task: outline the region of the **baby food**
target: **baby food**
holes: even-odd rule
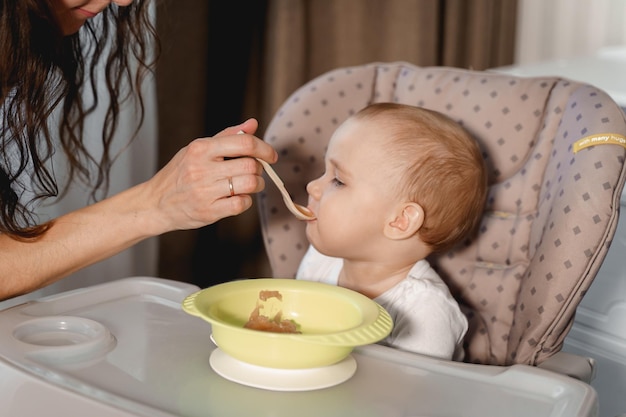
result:
[[[269,317],[261,313],[261,309],[264,308],[264,304],[257,301],[257,305],[251,313],[248,322],[243,326],[246,328],[256,330],[280,333],[301,333],[298,329],[298,325],[294,320],[286,319],[282,319],[282,310],[279,310],[273,317]],[[259,294],[259,300],[265,302],[271,298],[275,298],[282,302],[282,296],[279,291],[262,290]]]

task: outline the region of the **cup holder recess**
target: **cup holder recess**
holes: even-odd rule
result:
[[[28,320],[16,326],[13,332],[13,337],[21,343],[26,357],[51,364],[62,364],[89,361],[102,357],[112,350],[116,344],[116,340],[107,328],[100,323],[86,318],[71,316],[53,316]]]

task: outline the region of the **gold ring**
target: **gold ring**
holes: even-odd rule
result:
[[[235,195],[234,186],[233,187],[232,177],[228,177],[228,182],[230,195],[231,197]]]

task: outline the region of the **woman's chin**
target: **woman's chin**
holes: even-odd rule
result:
[[[75,34],[78,33],[78,32],[83,25],[81,24],[79,25],[75,25],[71,27],[68,26],[64,27],[63,28],[63,35],[66,36],[70,36]]]

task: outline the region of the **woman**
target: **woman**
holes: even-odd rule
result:
[[[0,5],[0,98],[2,119],[0,126],[0,300],[28,292],[49,284],[79,269],[113,255],[144,239],[174,230],[197,228],[245,211],[252,203],[251,194],[264,188],[260,167],[253,158],[274,162],[278,156],[271,147],[252,135],[257,130],[257,122],[253,119],[224,130],[213,138],[196,139],[179,151],[169,163],[151,179],[119,194],[53,220],[40,223],[34,213],[38,201],[61,195],[69,184],[58,184],[49,158],[56,152],[62,152],[67,158],[70,178],[84,181],[93,187],[92,197],[106,190],[112,159],[109,151],[118,120],[120,104],[131,97],[136,99],[139,124],[143,119],[143,103],[139,86],[153,63],[151,45],[156,45],[155,32],[148,15],[148,2],[142,0],[31,0],[3,1]],[[103,155],[96,160],[82,141],[84,120],[101,101],[109,102],[102,137]],[[97,90],[95,80],[98,62],[103,67],[107,88],[105,95]],[[82,94],[86,89],[94,96],[93,104],[85,105]],[[60,113],[60,122],[50,123],[51,115]],[[239,130],[249,134],[236,135]]]

